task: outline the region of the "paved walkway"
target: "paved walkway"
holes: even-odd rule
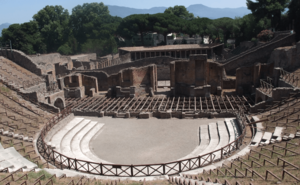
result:
[[[107,117],[102,118],[88,117],[84,117],[87,119],[94,120],[105,124],[100,133],[94,137],[90,143],[91,150],[100,158],[104,160],[119,164],[143,164],[160,163],[174,161],[185,156],[194,150],[199,143],[199,126],[211,123],[211,122],[224,121],[224,119],[159,119],[155,118],[147,119],[122,119]]]

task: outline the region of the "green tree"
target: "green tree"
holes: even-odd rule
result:
[[[213,20],[213,24],[217,30],[218,38],[220,38],[220,34],[222,34],[223,38],[223,42],[226,44],[227,43],[227,39],[228,39],[231,33],[233,33],[233,19],[225,17],[223,18],[221,18]]]
[[[165,45],[167,42],[167,36],[168,34],[174,32],[180,32],[183,26],[183,20],[172,14],[158,13],[159,14],[154,14],[149,16],[149,18],[150,24],[152,28],[150,29],[153,31],[163,35],[164,37]]]
[[[74,36],[71,40],[71,42],[77,41],[78,45],[78,51],[84,52],[88,52],[95,51],[99,55],[106,55],[108,51],[103,47],[105,47],[104,43],[112,37],[114,37],[122,19],[118,17],[114,17],[109,14],[108,7],[101,3],[84,3],[83,6],[79,5],[72,9],[72,14],[70,17],[70,25],[73,31]],[[95,49],[91,48],[94,47]]]
[[[173,7],[170,7],[164,11],[164,13],[169,14],[171,14],[184,19],[189,20],[193,19],[194,18],[194,14],[189,12],[190,11],[187,11],[186,7],[182,6],[179,6],[177,5]]]
[[[296,35],[296,40],[299,41],[300,39],[300,23],[299,25],[300,17],[300,1],[298,0],[292,0],[288,7],[289,8],[288,13],[288,17],[290,21],[290,23],[294,23]]]
[[[73,31],[75,37],[78,41],[80,43],[84,43],[87,39],[95,37],[95,33],[92,31],[99,29],[99,28],[104,21],[105,23],[105,18],[108,18],[109,14],[109,11],[107,6],[106,6],[102,3],[85,3],[81,6],[80,4],[72,9],[72,14],[70,17],[70,24]]]
[[[118,34],[127,39],[131,38],[138,33],[140,34],[142,44],[144,47],[144,34],[149,31],[151,30],[149,22],[149,14],[134,14],[124,18],[121,22],[118,29]]]
[[[251,0],[247,0],[247,5],[248,9],[252,11],[252,13],[255,17],[257,21],[265,17],[266,17],[269,19],[271,19],[271,26],[276,29],[280,25],[281,17],[281,13],[288,7],[290,0],[256,0],[256,2],[254,2]]]
[[[3,41],[7,42],[11,41],[13,48],[16,49],[20,50],[28,54],[34,54],[38,52],[41,53],[45,53],[46,51],[46,44],[43,43],[41,35],[38,28],[38,23],[35,21],[31,21],[26,23],[20,24],[14,24],[10,25],[7,29],[3,29],[2,32]]]
[[[56,52],[59,47],[62,46],[66,45],[67,42],[71,33],[71,31],[69,25],[69,15],[68,10],[65,9],[61,6],[46,6],[36,14],[33,16],[33,20],[37,22],[39,30],[43,38],[44,42],[47,46],[47,52]]]

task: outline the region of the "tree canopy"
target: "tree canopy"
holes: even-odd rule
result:
[[[194,14],[187,11],[186,7],[182,6],[173,6],[175,7],[170,7],[163,12],[166,14],[171,14],[183,19],[188,20],[190,20],[194,18]]]
[[[68,10],[65,9],[61,6],[46,6],[36,14],[33,16],[33,20],[37,22],[38,26],[38,29],[42,37],[44,42],[47,46],[47,52],[56,52],[59,47],[67,42],[71,31],[68,25],[69,23],[69,15]]]
[[[297,42],[298,41],[300,40],[300,23],[299,25],[300,17],[300,1],[298,0],[292,0],[288,7],[289,8],[288,13],[288,17],[290,21],[289,22],[290,24],[294,24],[295,28]]]
[[[141,39],[141,44],[144,45],[144,36],[150,32],[155,32],[164,36],[164,43],[167,44],[167,35],[171,33],[176,33],[182,35],[188,35],[191,37],[195,35],[209,35],[213,41],[226,43],[227,39],[232,38],[236,38],[236,44],[256,37],[261,31],[274,27],[278,30],[284,30],[292,24],[294,19],[298,41],[300,38],[300,24],[298,24],[300,16],[300,0],[294,0],[283,0],[247,0],[247,6],[253,13],[233,19],[225,17],[217,19],[202,18],[196,17],[183,6],[176,6],[167,8],[164,13],[150,14],[136,14],[123,18],[111,16],[107,7],[102,3],[84,3],[73,8],[71,14],[61,6],[46,6],[35,14],[32,21],[21,24],[14,24],[3,30],[0,39],[3,42],[12,42],[13,48],[21,50],[28,54],[41,53],[58,52],[62,54],[73,54],[91,52],[95,52],[100,56],[117,52],[117,48],[121,46],[125,46],[129,43],[123,40],[131,41],[134,36],[139,35]],[[282,12],[289,7],[289,11],[285,14]]]
[[[252,11],[252,13],[256,19],[257,20],[259,20],[265,17],[266,17],[269,19],[271,19],[271,26],[274,28],[278,28],[280,24],[281,18],[281,13],[288,7],[290,0],[257,0],[254,2],[251,0],[247,0],[247,5],[248,9]]]

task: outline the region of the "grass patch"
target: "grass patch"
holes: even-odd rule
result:
[[[34,180],[43,175],[46,175],[39,180],[44,180],[49,179],[52,175],[46,171],[45,170],[41,170],[38,172],[31,172],[28,174],[28,178],[31,179],[33,179]],[[55,182],[55,178],[51,179],[54,181],[52,182]]]
[[[9,93],[10,95],[11,91],[9,88],[8,88],[4,86],[0,86],[1,91],[4,92]]]

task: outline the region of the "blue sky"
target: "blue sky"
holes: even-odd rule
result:
[[[154,7],[162,7],[160,6],[168,7],[178,5],[183,5],[187,7],[193,4],[202,4],[209,7],[218,8],[229,8],[246,7],[246,0],[152,0],[148,1],[144,0],[106,0],[100,1],[78,0],[53,0],[49,1],[43,0],[0,0],[0,24],[5,23],[20,23],[27,22],[32,19],[32,16],[40,10],[47,5],[60,5],[69,10],[69,13],[71,13],[72,8],[77,5],[81,5],[84,3],[98,2],[102,2],[106,5],[115,5],[128,7],[135,8],[139,8],[148,9]]]

